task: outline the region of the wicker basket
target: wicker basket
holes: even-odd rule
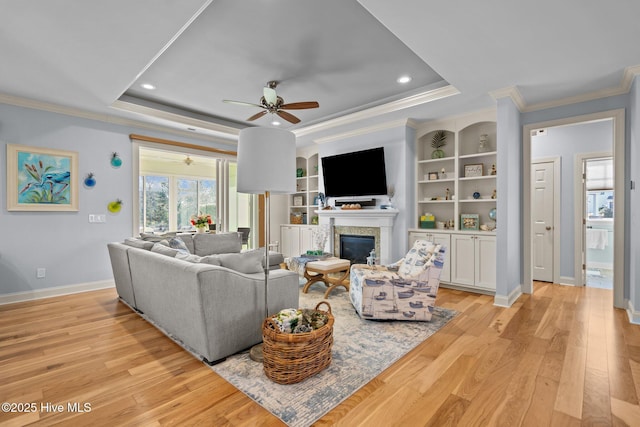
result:
[[[315,310],[324,312],[328,318],[327,323],[320,328],[308,333],[291,334],[280,332],[278,327],[270,317],[263,322],[263,365],[266,376],[273,381],[280,384],[294,384],[318,373],[330,365],[332,356],[331,352],[333,341],[333,330],[334,318],[331,313],[331,308],[328,302],[324,301],[317,304]],[[323,303],[328,307],[328,312],[319,309]]]

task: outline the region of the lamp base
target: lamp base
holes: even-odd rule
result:
[[[263,363],[264,358],[263,355],[263,344],[261,343],[257,344],[251,348],[249,353],[250,359],[256,362]]]

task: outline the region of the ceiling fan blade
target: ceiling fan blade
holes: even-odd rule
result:
[[[273,105],[277,102],[277,95],[275,89],[268,87],[264,87],[263,92],[264,99],[265,99],[268,104]]]
[[[245,120],[249,121],[252,121],[257,119],[265,115],[267,112],[268,111],[264,110],[260,112],[255,114],[247,119]]]
[[[228,100],[223,100],[223,102],[228,103],[246,106],[250,106],[263,108],[264,107],[258,104],[240,101]]]
[[[279,110],[275,113],[284,119],[294,124],[300,123],[300,119],[293,115],[287,112]]]
[[[293,103],[285,104],[280,107],[282,109],[303,109],[318,108],[319,106],[318,102],[314,101],[310,101],[308,102],[297,102]]]

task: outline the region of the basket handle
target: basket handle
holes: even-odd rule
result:
[[[264,319],[264,325],[272,330],[279,332],[281,332],[280,331],[279,327],[273,319],[272,317],[269,317]]]
[[[322,304],[323,304],[327,306],[328,310],[327,310],[329,314],[332,314],[332,312],[330,304],[326,301],[321,301],[316,305],[315,309],[317,312]]]

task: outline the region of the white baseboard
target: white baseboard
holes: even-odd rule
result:
[[[559,280],[559,284],[563,285],[576,286],[576,282],[575,277],[561,276],[560,276]]]
[[[96,290],[115,287],[115,284],[113,280],[103,280],[105,281],[100,281],[69,285],[29,291],[12,293],[8,294],[0,295],[0,305],[10,304],[13,303],[41,299],[71,294]]]
[[[494,306],[505,307],[511,307],[514,302],[522,295],[522,285],[518,285],[515,289],[514,288],[508,296],[496,295],[494,299]]]
[[[640,325],[640,311],[636,311],[631,300],[628,300],[627,305],[627,312],[629,319],[630,324]]]

